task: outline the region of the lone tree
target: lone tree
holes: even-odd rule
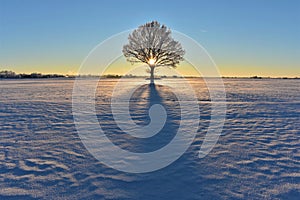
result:
[[[153,21],[140,26],[131,33],[128,38],[129,43],[123,46],[123,53],[129,62],[134,63],[140,62],[145,63],[149,66],[150,70],[150,85],[154,85],[154,71],[156,67],[171,67],[175,68],[178,63],[183,60],[183,56],[185,52],[179,42],[174,40],[171,36],[171,30],[164,25],[160,25],[160,23],[156,21]]]

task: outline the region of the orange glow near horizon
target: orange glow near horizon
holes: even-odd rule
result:
[[[295,70],[285,74],[286,75],[282,75],[282,68],[274,68],[268,67],[270,68],[265,68],[258,66],[253,66],[249,65],[244,67],[238,66],[218,66],[220,76],[229,77],[249,77],[253,76],[272,77],[288,77],[292,78],[296,77],[300,77],[299,70],[295,69]],[[131,65],[130,63],[126,62],[125,58],[121,57],[109,65],[104,73],[105,74],[110,74],[121,75],[125,74],[132,69],[140,65],[145,65],[139,71],[138,69],[138,74],[134,74],[144,76],[150,75],[145,71],[148,69],[148,65],[143,64],[139,64]],[[195,69],[193,65],[185,61],[184,61],[179,64],[177,68],[175,69],[177,73],[182,74],[182,76],[189,76],[202,77],[202,75]],[[162,75],[171,76],[176,74],[173,68],[165,67],[158,67],[155,73],[160,76]],[[201,68],[205,69],[205,65]]]
[[[241,66],[238,64],[233,65],[229,63],[221,65],[217,65],[221,76],[228,77],[249,77],[253,76],[270,77],[290,77],[288,78],[300,77],[299,67],[294,67],[289,69],[289,71],[283,70],[286,68],[279,66],[268,66],[246,65]],[[26,66],[22,67],[1,67],[0,71],[5,70],[11,70],[17,73],[25,73],[29,74],[32,73],[53,74],[76,75],[79,68],[79,66],[51,66],[33,65],[29,67]],[[143,76],[147,76],[150,74],[145,71],[148,69],[148,65],[143,63],[132,65],[131,63],[127,62],[125,58],[121,56],[109,65],[103,74],[124,75],[137,66],[144,65],[140,70],[137,70],[138,74],[134,75]],[[194,76],[199,77],[203,76],[189,63],[183,60],[176,69],[176,73],[182,74],[182,76]],[[165,67],[158,67],[154,74],[161,76],[163,75],[170,76],[175,75],[173,68]],[[155,60],[150,58],[149,64],[154,63],[155,65]],[[97,75],[97,69],[95,69],[95,72],[88,73],[93,75]],[[205,69],[205,66],[201,67]]]

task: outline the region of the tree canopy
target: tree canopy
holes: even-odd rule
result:
[[[140,26],[131,33],[128,38],[129,43],[123,46],[123,53],[127,60],[132,63],[141,62],[148,64],[150,68],[165,66],[175,67],[183,60],[183,56],[185,52],[179,42],[174,40],[171,36],[171,30],[165,26],[156,21],[153,21]]]

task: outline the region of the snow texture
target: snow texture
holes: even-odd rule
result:
[[[224,79],[227,97],[227,106],[226,122],[219,141],[209,155],[201,159],[198,158],[198,152],[210,122],[210,107],[211,103],[205,82],[201,79],[189,79],[197,94],[200,108],[199,130],[193,143],[183,156],[167,167],[151,173],[137,174],[124,173],[107,167],[93,157],[85,148],[76,131],[72,114],[72,94],[73,80],[63,79],[49,79],[45,80],[0,80],[0,199],[166,199],[298,199],[300,195],[300,80],[258,79]],[[145,84],[145,79],[128,79],[129,85],[137,81],[142,82],[142,87],[134,93],[131,99],[130,109],[132,118],[138,125],[147,125],[149,121],[148,111],[149,105],[160,103],[165,107],[168,115],[167,122],[161,132],[150,138],[137,139],[122,132],[115,123],[110,108],[110,101],[112,90],[118,79],[105,79],[99,82],[96,100],[96,107],[99,123],[111,141],[122,148],[136,152],[149,152],[162,147],[172,140],[180,122],[180,108],[176,98],[169,87],[161,85],[158,79],[156,88],[159,102],[154,102]],[[181,79],[169,79],[170,83],[179,87]],[[87,84],[89,80],[81,80]],[[183,93],[190,92],[183,89]]]

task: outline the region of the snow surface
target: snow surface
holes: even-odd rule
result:
[[[300,80],[260,79],[224,79],[227,97],[227,111],[226,120],[222,134],[217,144],[207,157],[199,159],[197,154],[205,135],[210,119],[210,100],[208,91],[202,79],[189,79],[197,94],[200,108],[200,120],[198,134],[192,145],[183,156],[169,166],[155,172],[140,174],[131,174],[118,171],[105,166],[88,152],[80,140],[74,125],[72,113],[72,94],[73,80],[61,79],[47,79],[43,80],[0,80],[0,199],[163,199],[299,199],[300,192]],[[97,115],[99,122],[112,142],[125,149],[137,152],[148,152],[163,147],[174,137],[180,120],[180,112],[177,100],[170,88],[162,85],[156,87],[168,114],[167,122],[161,133],[149,139],[136,139],[123,133],[114,122],[110,109],[110,98],[117,79],[105,79],[100,82],[96,100]],[[149,121],[147,108],[153,103],[145,85],[132,96],[130,107],[132,119],[139,125],[146,125]],[[170,83],[179,87],[181,79],[168,79]],[[128,85],[138,82],[147,83],[141,79],[128,79]],[[90,80],[81,80],[88,85]]]

